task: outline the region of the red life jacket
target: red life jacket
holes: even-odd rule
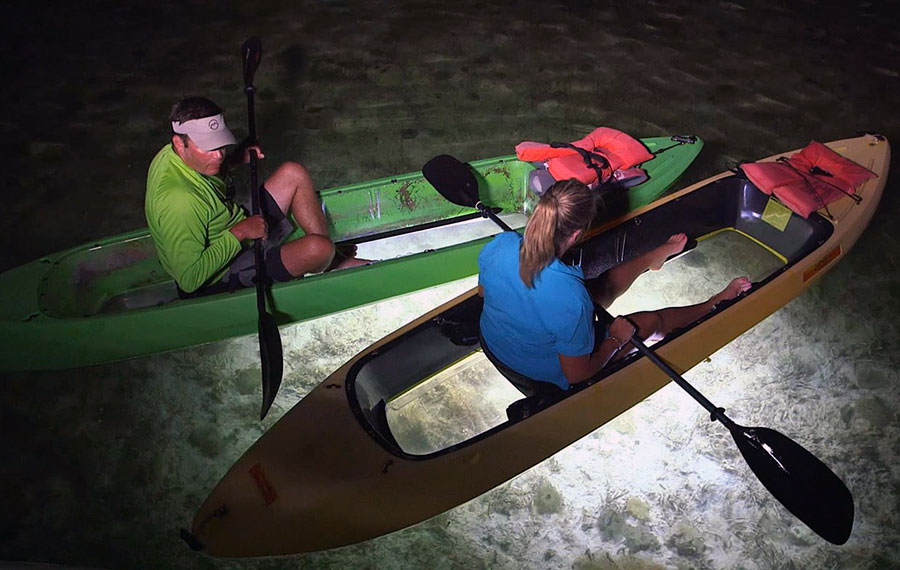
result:
[[[811,143],[788,159],[780,159],[776,162],[750,163],[739,165],[750,181],[766,194],[773,194],[793,211],[806,218],[813,212],[844,196],[850,196],[858,201],[855,192],[856,188],[866,181],[878,175],[855,162],[846,158],[817,141]]]
[[[599,182],[607,182],[615,171],[630,168],[654,157],[640,141],[621,131],[605,127],[599,127],[583,138],[568,145],[559,147],[544,143],[525,141],[515,147],[518,160],[533,162],[545,160],[550,173],[556,181],[574,178],[588,185],[598,182],[598,170],[601,174]],[[573,147],[602,156],[602,160],[595,160],[595,167],[589,166],[578,150]]]

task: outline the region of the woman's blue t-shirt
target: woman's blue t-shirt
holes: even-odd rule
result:
[[[593,304],[585,285],[583,271],[579,266],[568,266],[556,258],[538,274],[531,289],[526,288],[519,275],[519,248],[523,237],[514,232],[503,232],[485,246],[479,255],[479,282],[484,292],[484,307],[480,321],[482,334],[491,351],[505,364],[514,370],[536,380],[551,382],[563,389],[568,389],[569,383],[562,371],[558,355],[577,356],[591,353],[594,347]]]

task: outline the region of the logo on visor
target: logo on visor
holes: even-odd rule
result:
[[[208,124],[209,129],[214,131],[218,129],[219,127],[219,122],[215,119],[211,119]]]

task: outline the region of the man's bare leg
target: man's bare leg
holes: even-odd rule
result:
[[[366,264],[368,260],[359,260],[355,258],[355,248],[337,251],[328,233],[327,222],[318,196],[315,192],[311,177],[305,167],[296,162],[285,162],[265,181],[265,186],[284,214],[291,213],[306,235],[298,239],[284,244],[281,249],[283,262],[287,270],[294,276]]]
[[[344,244],[342,245],[336,245],[336,249],[334,258],[331,264],[326,270],[342,269],[360,266],[369,264],[372,260],[357,258],[357,245],[350,245]]]
[[[671,235],[666,242],[660,246],[627,262],[611,268],[596,279],[591,280],[586,284],[595,302],[604,308],[608,307],[631,286],[638,277],[647,270],[657,270],[661,268],[667,258],[682,251],[687,241],[687,236],[683,233]]]
[[[265,181],[265,187],[285,214],[290,213],[307,235],[321,235],[328,236],[327,222],[318,196],[315,192],[313,182],[306,168],[299,163],[291,162],[285,162]]]

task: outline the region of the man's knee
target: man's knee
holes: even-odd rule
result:
[[[298,276],[308,273],[313,273],[324,271],[332,261],[335,251],[333,242],[326,236],[315,234],[309,234],[282,246],[282,260],[287,270],[294,276]]]
[[[311,176],[307,169],[302,164],[292,161],[285,162],[277,169],[276,174],[281,176],[290,181],[299,187],[305,186],[312,187],[312,181]]]
[[[306,168],[300,163],[289,161],[281,164],[265,182],[265,186],[273,196],[285,194],[288,199],[299,189],[309,189],[310,192],[313,188],[311,176]]]
[[[329,237],[321,235],[314,234],[306,236],[310,242],[308,247],[311,254],[318,258],[327,258],[329,262],[335,253],[335,248],[334,244]]]
[[[266,179],[264,186],[283,212],[290,211],[294,202],[298,195],[309,197],[315,195],[311,176],[304,166],[295,162],[285,162],[278,167],[273,174]]]

